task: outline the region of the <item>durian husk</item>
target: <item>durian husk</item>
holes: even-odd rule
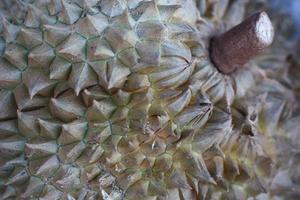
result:
[[[286,87],[275,69],[286,67],[287,52],[277,53],[271,50],[266,56],[251,62],[244,68],[228,76],[222,74],[214,67],[209,58],[209,41],[214,35],[229,29],[243,20],[248,0],[224,0],[216,1],[170,0],[145,1],[133,0],[73,0],[37,0],[33,1],[1,1],[0,5],[3,18],[1,28],[0,95],[0,178],[1,199],[115,199],[249,199],[262,196],[272,198],[281,191],[275,187],[282,168],[284,145],[279,142],[297,137],[297,119],[295,91]],[[292,160],[288,167],[295,166],[298,161]],[[297,185],[297,178],[293,186]]]

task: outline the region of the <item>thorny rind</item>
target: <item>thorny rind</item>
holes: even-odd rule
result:
[[[198,8],[193,0],[156,1],[114,0],[90,1],[38,0],[31,3],[16,1],[8,2],[10,8],[0,13],[5,17],[2,24],[2,49],[0,81],[0,153],[0,170],[2,199],[20,199],[37,198],[45,200],[60,199],[238,199],[253,198],[258,195],[273,196],[272,179],[278,168],[277,162],[282,151],[278,151],[276,137],[288,127],[298,127],[292,119],[286,124],[293,110],[294,93],[261,66],[267,59],[249,62],[250,67],[228,76],[219,73],[208,58],[208,40],[219,29],[227,29],[239,23],[243,18],[247,0],[197,1]],[[278,60],[267,67],[273,69]],[[15,9],[23,11],[14,13]]]

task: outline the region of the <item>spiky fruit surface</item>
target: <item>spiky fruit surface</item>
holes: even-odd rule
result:
[[[300,84],[299,83],[300,78],[299,51],[298,46],[296,41],[299,40],[299,36],[295,37],[296,34],[295,25],[290,15],[282,13],[272,10],[271,6],[264,1],[256,1],[260,3],[251,4],[250,9],[262,9],[268,9],[276,30],[276,36],[273,45],[265,55],[258,60],[261,64],[262,67],[270,78],[275,79],[283,86],[282,90],[287,90],[287,88],[294,91],[294,95],[295,99],[290,117],[282,117],[277,130],[273,134],[274,139],[275,137],[277,152],[277,160],[276,162],[277,168],[270,186],[270,190],[272,194],[272,199],[281,199],[279,200],[291,199],[296,200],[300,198],[299,181],[299,154],[300,144],[298,139],[299,135],[300,98],[299,93]],[[261,199],[266,199],[271,198],[266,195],[260,195]],[[275,112],[278,108],[273,108],[269,113]],[[283,27],[282,24],[286,24]]]
[[[18,1],[7,3],[10,8],[3,12],[0,75],[0,166],[0,183],[1,199],[172,199],[247,199],[263,193],[271,196],[272,177],[276,170],[277,153],[275,136],[292,109],[293,93],[276,80],[268,78],[269,74],[258,66],[260,62],[251,62],[249,67],[228,76],[219,73],[208,58],[209,39],[213,34],[237,24],[243,19],[246,1],[223,1],[163,0],[73,0],[37,0],[28,2]]]

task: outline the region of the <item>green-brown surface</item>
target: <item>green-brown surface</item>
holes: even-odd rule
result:
[[[272,198],[279,190],[275,188],[273,178],[278,173],[283,147],[277,140],[282,136],[297,130],[297,115],[292,113],[296,108],[294,93],[280,78],[278,70],[287,65],[285,53],[274,54],[273,48],[259,59],[250,62],[242,69],[230,75],[222,75],[209,60],[209,40],[215,34],[230,28],[243,20],[247,1],[243,0],[198,1],[188,0],[73,0],[38,0],[34,1],[1,1],[2,10],[0,76],[0,182],[1,200],[20,199],[38,199],[42,200],[65,199],[102,199],[107,200],[128,199],[179,200],[202,199],[208,200],[219,199],[251,199],[260,194]]]

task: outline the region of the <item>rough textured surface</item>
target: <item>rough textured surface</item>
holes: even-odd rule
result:
[[[33,1],[0,1],[3,19],[1,24],[0,95],[0,185],[1,199],[38,199],[42,200],[65,199],[114,199],[171,199],[207,199],[249,199],[263,196],[271,199],[279,190],[271,186],[278,171],[279,158],[283,150],[278,148],[277,139],[280,134],[291,133],[298,128],[297,115],[292,113],[296,108],[294,93],[279,77],[276,69],[283,69],[286,56],[283,52],[280,60],[272,60],[273,51],[256,61],[249,62],[249,66],[228,76],[221,74],[209,60],[208,45],[212,35],[227,30],[243,20],[246,0],[197,1],[189,0],[101,0],[37,0]]]
[[[212,38],[210,50],[212,61],[223,74],[229,74],[241,68],[253,58],[260,54],[272,43],[274,36],[274,32],[273,27],[270,20],[268,16],[265,12],[257,12],[243,21],[243,22],[234,27],[228,31]]]

